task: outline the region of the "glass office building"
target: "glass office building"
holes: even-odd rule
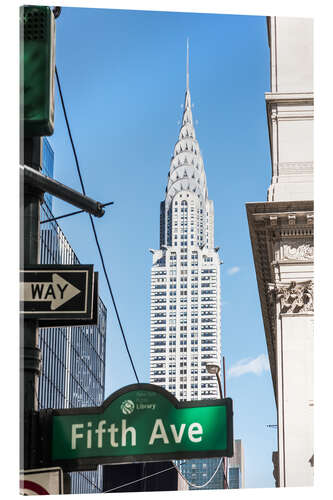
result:
[[[237,439],[238,440],[234,440],[234,456],[229,459],[228,467],[229,485],[229,489],[235,489],[244,488],[244,451],[243,446],[241,440]]]
[[[43,137],[43,165],[42,163],[43,170],[43,174],[47,175],[49,177],[53,178],[54,172],[54,153],[46,137]],[[49,193],[45,193],[44,195],[44,199],[46,204],[51,212],[52,212],[52,197]]]
[[[223,489],[224,486],[223,481],[223,463],[220,458],[212,458],[210,459],[195,459],[187,460],[180,466],[178,465],[182,473],[188,482],[190,490],[197,490],[198,486],[202,486],[208,482],[208,484],[200,489]],[[176,464],[179,464],[178,460]]]
[[[42,372],[39,380],[38,399],[40,409],[47,408],[73,408],[100,405],[104,399],[106,322],[107,312],[103,303],[99,298],[98,303],[98,324],[89,326],[46,328],[40,328],[39,344],[42,354]],[[40,233],[41,264],[79,264],[79,261],[64,234],[57,223],[54,221],[41,224]],[[97,493],[102,491],[102,477],[101,470],[71,473],[71,493]],[[53,152],[45,137],[43,143],[43,174],[53,177]],[[44,202],[41,206],[41,222],[53,217],[51,209],[52,205],[52,199],[51,195],[44,195]]]
[[[240,488],[241,480],[241,475],[240,468],[238,467],[230,467],[229,470],[229,488],[232,489],[238,489]]]

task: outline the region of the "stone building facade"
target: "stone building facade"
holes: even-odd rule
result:
[[[265,94],[272,166],[272,179],[268,191],[267,202],[248,203],[246,207],[269,358],[277,409],[278,439],[278,450],[273,453],[274,475],[277,486],[312,486],[314,457],[313,444],[313,325],[314,312],[313,291],[314,282],[313,203],[313,94],[312,38],[313,24],[311,19],[269,17],[267,21],[271,63],[271,92]]]

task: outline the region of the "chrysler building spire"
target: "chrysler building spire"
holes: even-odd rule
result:
[[[186,89],[188,93],[189,91],[189,38],[187,38],[187,59],[186,76]]]
[[[180,192],[187,191],[196,199],[199,204],[200,224],[202,231],[197,233],[197,243],[201,245],[209,243],[212,247],[214,239],[212,224],[208,224],[208,215],[213,212],[211,207],[205,207],[209,204],[205,169],[198,141],[197,141],[193,122],[191,100],[189,85],[189,41],[187,38],[186,77],[186,87],[184,108],[181,126],[170,163],[165,199],[161,206],[161,224],[160,245],[171,244],[172,238],[172,233],[171,229],[172,219],[171,210],[176,197]]]

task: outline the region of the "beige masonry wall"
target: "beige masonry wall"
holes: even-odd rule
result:
[[[313,80],[313,21],[309,19],[283,18],[269,17],[267,21],[271,63],[271,92],[265,93],[271,156],[272,179],[267,194],[267,202],[247,203],[247,212],[253,253],[277,409],[278,437],[278,451],[272,450],[272,456],[276,486],[313,486],[314,464],[313,423],[313,334],[314,306],[313,301],[314,269],[313,214],[313,119],[314,115]]]

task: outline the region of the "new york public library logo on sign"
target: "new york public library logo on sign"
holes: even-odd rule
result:
[[[150,384],[134,384],[121,389],[109,397],[100,407],[59,410],[51,410],[51,423],[50,427],[51,441],[50,459],[52,464],[57,464],[66,470],[87,470],[96,468],[97,464],[110,463],[119,463],[131,461],[149,461],[190,458],[233,456],[232,400],[228,398],[224,399],[180,402],[170,393],[161,387]]]
[[[135,410],[155,410],[156,408],[156,403],[153,403],[149,402],[149,397],[147,400],[147,396],[146,393],[142,391],[138,391],[135,403],[133,401],[129,399],[122,402],[120,407],[123,414],[128,415],[126,414],[130,414]]]

